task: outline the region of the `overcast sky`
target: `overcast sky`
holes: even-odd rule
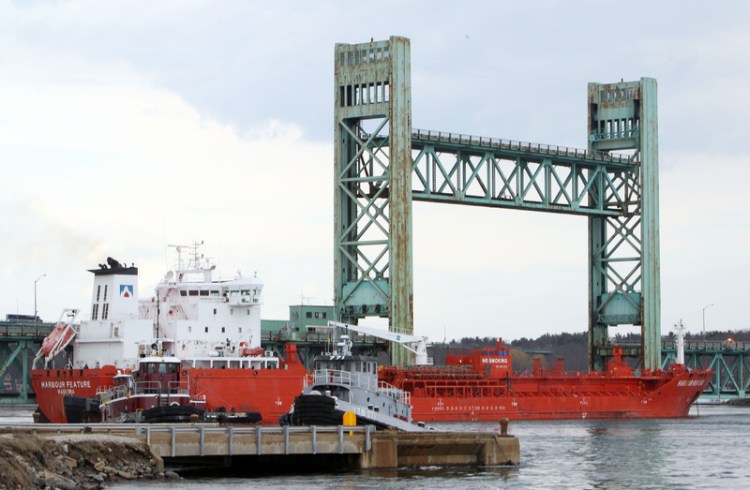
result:
[[[40,317],[54,321],[65,306],[89,310],[92,275],[85,271],[111,256],[140,267],[140,296],[148,296],[173,261],[165,245],[203,239],[223,278],[256,272],[266,285],[263,318],[286,319],[290,303],[331,304],[333,295],[333,54],[335,42],[356,43],[402,35],[411,39],[413,127],[586,148],[586,83],[658,79],[661,228],[662,332],[682,318],[691,333],[702,331],[704,306],[707,329],[750,329],[743,305],[750,294],[750,220],[748,210],[750,107],[750,2],[630,1],[409,2],[92,1],[0,1],[0,313],[33,313],[35,279]],[[544,333],[579,332],[587,329],[587,223],[584,217],[418,203],[414,205],[415,332],[436,340],[472,336],[535,337]]]

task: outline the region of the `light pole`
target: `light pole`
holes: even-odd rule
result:
[[[35,278],[34,285],[34,318],[36,322],[36,320],[38,316],[37,301],[37,285],[38,281],[47,276],[45,275],[47,274],[43,274],[36,279]]]
[[[713,306],[713,304],[710,304],[704,307],[702,312],[703,314],[703,339],[705,342],[706,337],[705,320],[705,312],[708,308]]]

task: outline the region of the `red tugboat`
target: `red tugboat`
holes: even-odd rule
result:
[[[190,247],[177,246],[177,266],[157,285],[154,297],[138,301],[138,269],[111,259],[90,272],[95,274],[90,319],[75,325],[75,310],[67,311],[37,356],[31,378],[39,408],[39,421],[61,423],[100,420],[145,420],[150,413],[167,420],[198,410],[221,418],[234,416],[238,420],[276,423],[303,388],[306,370],[297,357],[296,346],[288,345],[285,359],[260,347],[260,312],[262,284],[256,277],[238,277],[225,281],[211,279],[215,267],[202,260],[197,243]],[[63,368],[51,367],[53,359],[64,351],[68,342],[72,345],[72,357],[63,361]],[[189,249],[189,259],[183,264],[182,249]]]
[[[682,364],[673,364],[668,371],[643,371],[637,374],[622,360],[622,349],[616,346],[606,371],[599,373],[566,373],[561,359],[552,370],[542,369],[540,360],[536,358],[531,374],[513,374],[510,350],[499,339],[496,347],[448,354],[445,366],[386,367],[381,370],[379,379],[410,393],[414,420],[425,421],[495,421],[503,417],[512,420],[600,419],[605,418],[671,418],[687,416],[691,405],[706,387],[712,374],[710,370],[690,371]]]

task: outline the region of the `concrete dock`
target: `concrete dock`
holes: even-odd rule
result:
[[[100,436],[106,434],[136,438],[146,443],[152,454],[166,465],[234,466],[239,463],[245,469],[256,463],[261,469],[299,467],[302,463],[308,467],[329,467],[357,469],[396,468],[428,465],[441,466],[481,466],[516,465],[520,463],[520,445],[515,437],[492,432],[457,432],[431,431],[418,432],[376,431],[373,426],[337,427],[312,426],[308,427],[221,426],[209,424],[146,425],[120,424],[36,424],[12,427],[13,431],[31,432],[40,436],[63,433]]]
[[[520,448],[517,438],[493,433],[427,431],[421,432],[377,431],[371,426],[365,427],[207,427],[179,426],[161,427],[148,426],[141,429],[152,452],[167,461],[189,458],[272,456],[279,460],[289,456],[305,455],[308,459],[317,456],[341,455],[348,465],[363,469],[431,465],[472,465],[487,466],[520,464]]]

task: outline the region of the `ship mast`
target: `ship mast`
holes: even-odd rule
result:
[[[685,328],[681,319],[674,327],[675,329],[677,341],[676,345],[677,355],[676,363],[679,364],[684,365],[684,346]]]

